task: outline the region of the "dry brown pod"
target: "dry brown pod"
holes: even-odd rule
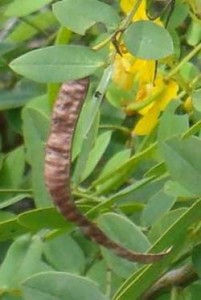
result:
[[[69,82],[62,85],[54,106],[51,122],[50,132],[45,151],[45,180],[46,186],[51,195],[55,205],[66,220],[70,221],[78,225],[84,234],[89,238],[99,244],[109,249],[113,250],[115,254],[128,260],[143,263],[150,263],[155,262],[166,256],[169,251],[156,254],[144,254],[131,251],[125,248],[119,244],[113,241],[93,222],[86,218],[78,209],[73,199],[71,192],[70,180],[71,158],[72,141],[78,118],[87,93],[89,82],[88,78],[78,80]]]

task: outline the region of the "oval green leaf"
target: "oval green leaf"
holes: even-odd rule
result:
[[[201,96],[201,89],[196,89],[198,90],[194,90],[192,96],[192,101],[193,107],[194,107],[196,111],[201,112],[201,106],[200,102]]]
[[[201,188],[200,184],[201,180],[201,172],[200,155],[201,139],[194,136],[184,140],[180,140],[178,136],[173,137],[167,140],[160,144],[161,153],[164,159],[168,170],[173,180],[177,182],[188,191],[196,196],[201,196]]]
[[[18,288],[22,280],[35,273],[40,271],[40,266],[43,244],[43,243],[39,236],[35,236],[32,238],[28,235],[23,235],[14,241],[8,250],[5,258],[0,268],[0,287],[5,289],[6,288]]]
[[[48,4],[53,0],[36,0],[32,1],[22,0],[13,0],[8,6],[5,12],[6,15],[9,16],[20,17],[25,16],[38,10],[47,4]]]
[[[101,293],[96,284],[92,281],[83,277],[61,272],[49,272],[45,273],[42,273],[31,277],[23,283],[23,293],[24,299],[29,300],[49,300],[47,299],[56,300],[81,300],[79,299],[86,300],[92,299],[95,300],[108,300],[108,298]]]
[[[99,1],[91,0],[66,0],[57,2],[53,6],[53,11],[55,15],[61,24],[71,30],[81,35],[85,34],[86,30],[96,23],[101,22],[105,24],[109,29],[114,28],[118,25],[119,19],[118,15],[114,9],[110,6],[106,4]]]
[[[75,79],[82,78],[91,74],[99,67],[103,66],[104,62],[100,54],[88,48],[89,47],[70,45],[55,45],[31,51],[17,58],[10,63],[10,67],[19,74],[36,81],[45,83],[52,82],[62,82]]]
[[[142,59],[154,59],[156,60],[164,58],[172,54],[174,50],[173,46],[173,42],[170,35],[166,29],[158,25],[151,21],[139,21],[134,23],[125,31],[124,36],[124,42],[129,52],[135,56]]]
[[[147,238],[142,232],[139,227],[135,225],[135,224],[125,217],[114,213],[106,213],[99,216],[98,220],[97,220],[100,227],[104,232],[115,241],[122,244],[125,247],[131,250],[139,252],[145,252],[149,249],[150,245],[150,244]]]
[[[78,274],[80,274],[84,272],[85,266],[85,259],[84,254],[82,250],[79,246],[69,235],[65,233],[65,234],[58,236],[57,236],[53,239],[48,240],[45,242],[44,249],[44,253],[46,261],[57,270],[62,271],[67,271],[71,273]]]

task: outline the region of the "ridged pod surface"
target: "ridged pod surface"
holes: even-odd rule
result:
[[[128,260],[143,263],[151,263],[159,260],[168,253],[166,252],[155,254],[144,254],[131,251],[113,241],[94,223],[88,219],[77,209],[71,193],[70,180],[71,158],[72,141],[78,118],[87,93],[89,82],[88,78],[78,80],[69,82],[62,85],[54,106],[51,122],[49,138],[46,145],[45,156],[45,169],[44,173],[46,186],[51,195],[55,205],[66,220],[70,221],[78,225],[84,234],[89,238],[99,244],[109,249],[113,250],[115,254]]]

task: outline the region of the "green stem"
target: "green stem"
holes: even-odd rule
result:
[[[126,110],[129,111],[138,111],[144,108],[153,102],[160,99],[160,97],[164,91],[166,89],[163,87],[160,89],[154,94],[142,101],[138,102],[131,103],[131,104],[126,107]]]
[[[85,193],[74,191],[73,190],[73,195],[78,197],[81,198],[87,199],[92,201],[96,203],[100,203],[100,198],[96,197],[94,197],[91,195]]]
[[[126,28],[127,30],[127,28],[132,21],[133,18],[142,2],[142,0],[137,0],[131,11],[128,15],[122,22],[120,26],[119,30],[124,31]]]
[[[91,48],[94,50],[98,50],[102,48],[112,41],[113,38],[119,34],[118,39],[118,44],[121,41],[123,32],[124,32],[132,21],[133,18],[139,7],[142,2],[142,0],[137,0],[137,1],[133,7],[131,11],[126,17],[120,24],[117,29],[116,29],[114,33],[113,33],[108,37],[104,40],[99,43]],[[116,55],[117,51],[115,51],[115,55],[114,56]]]
[[[171,291],[170,300],[177,300],[178,299],[179,293],[178,287],[173,287]]]
[[[66,28],[61,26],[58,31],[55,42],[55,45],[68,44],[70,40],[72,35],[72,31],[70,31],[70,30]]]
[[[175,75],[181,68],[181,67],[195,56],[201,49],[201,43],[197,45],[188,55],[183,58],[183,60],[181,60],[181,62],[172,70],[171,71],[168,75],[166,79],[168,80],[169,79]]]
[[[100,125],[99,128],[102,129],[108,129],[121,131],[123,133],[130,136],[131,135],[131,131],[126,127],[115,125]]]
[[[194,78],[190,83],[189,81],[188,87],[189,85],[188,90],[184,90],[182,91],[178,94],[178,98],[182,99],[180,98],[182,98],[189,93],[189,95],[195,85],[201,78],[201,74],[200,74]]]
[[[33,190],[31,189],[0,189],[0,193],[33,193]]]

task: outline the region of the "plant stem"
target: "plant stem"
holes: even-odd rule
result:
[[[189,264],[188,264],[172,270],[168,272],[164,275],[157,281],[156,281],[150,289],[143,295],[142,300],[151,300],[156,299],[157,296],[166,293],[166,292],[171,290],[171,300],[179,299],[178,298],[178,288],[187,286],[198,279],[198,276],[195,269],[193,265]],[[174,288],[171,287],[176,287],[174,291]]]
[[[102,129],[108,129],[121,131],[123,133],[130,136],[131,135],[131,131],[126,127],[115,125],[100,125],[99,128]]]
[[[132,21],[133,18],[142,2],[142,0],[137,0],[131,11],[128,15],[122,22],[120,25],[120,26],[119,30],[124,31],[126,28],[127,30],[127,28]]]
[[[186,94],[189,94],[187,93],[192,91],[191,90],[195,85],[201,78],[201,74],[199,74],[199,75],[195,77],[192,81],[188,83],[188,90],[185,90],[181,91],[177,97],[179,98],[183,98]]]
[[[100,203],[100,198],[96,197],[93,196],[88,194],[76,191],[73,191],[73,195],[78,197],[80,198],[84,198],[92,201],[96,203]]]
[[[177,300],[178,298],[178,294],[179,290],[178,292],[178,287],[173,287],[171,290],[170,300]]]
[[[197,45],[189,54],[185,56],[177,66],[173,69],[172,69],[166,78],[167,80],[174,76],[181,68],[182,66],[190,60],[200,51],[201,51],[201,43]]]
[[[0,189],[0,193],[33,193],[33,190],[31,189]]]
[[[160,100],[160,96],[161,96],[165,89],[163,86],[161,89],[160,89],[154,94],[144,100],[139,102],[135,102],[131,104],[126,107],[126,111],[138,111],[144,108],[150,104],[155,101]]]

